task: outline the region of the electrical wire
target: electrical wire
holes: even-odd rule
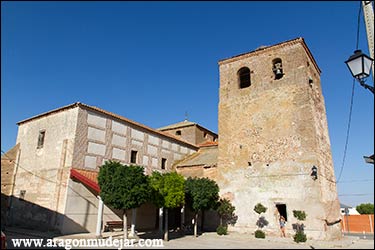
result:
[[[371,196],[369,195],[373,196],[375,194],[373,193],[369,193],[365,194],[342,194],[338,196]]]
[[[340,183],[346,183],[361,182],[367,182],[374,181],[374,179],[363,179],[361,180],[350,180],[340,181]]]
[[[348,124],[346,133],[346,137],[342,162],[339,175],[335,182],[337,185],[340,181],[345,164],[346,157],[349,139],[352,113],[355,88],[355,79],[353,79],[351,96],[349,113]],[[359,37],[360,31],[360,19],[361,15],[362,3],[363,2],[359,1],[359,7],[357,21],[356,43],[356,51],[358,48],[360,35]],[[334,206],[334,204],[333,203],[330,207],[326,216],[327,219],[331,214],[333,210]],[[342,195],[337,195],[340,196]]]
[[[349,113],[348,124],[346,134],[346,138],[344,150],[342,162],[340,172],[338,177],[336,181],[338,184],[341,178],[342,174],[345,164],[346,157],[348,145],[349,139],[351,122],[353,105],[354,96],[355,88],[355,79],[353,79],[352,88],[351,98],[350,105]]]

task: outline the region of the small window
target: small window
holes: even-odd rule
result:
[[[250,76],[250,69],[246,67],[242,67],[238,72],[239,86],[240,89],[248,87],[251,85]]]
[[[181,136],[181,130],[177,130],[175,134],[179,136]]]
[[[166,163],[167,159],[163,158],[162,157],[161,165],[161,169],[165,169],[166,165]]]
[[[41,131],[39,131],[38,141],[37,148],[43,148],[44,144],[45,134],[45,130]]]
[[[137,161],[137,154],[138,152],[134,150],[132,150],[131,153],[131,157],[130,162],[132,163],[136,163]]]
[[[205,131],[204,133],[203,136],[206,140],[208,136],[208,135]]]

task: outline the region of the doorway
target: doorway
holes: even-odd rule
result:
[[[281,217],[282,216],[284,217],[286,221],[288,220],[287,215],[286,204],[276,204],[276,207]]]

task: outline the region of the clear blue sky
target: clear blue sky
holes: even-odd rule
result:
[[[95,2],[7,2],[1,1],[1,150],[6,151],[16,143],[17,121],[78,101],[116,113],[154,128],[181,121],[187,111],[189,119],[217,132],[219,75],[218,70],[218,60],[253,50],[262,45],[271,45],[299,37],[303,37],[322,71],[321,80],[326,106],[330,138],[336,176],[340,173],[344,150],[351,94],[352,78],[344,62],[355,51],[359,2],[355,1],[315,2],[266,2]],[[374,95],[356,83],[351,127],[346,161],[338,188],[340,202],[354,206],[364,202],[374,202],[374,166],[365,163],[362,156],[374,154]],[[359,48],[369,55],[363,16],[360,21],[360,35]],[[368,83],[373,85],[373,80],[369,78]]]

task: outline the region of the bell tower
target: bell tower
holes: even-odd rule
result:
[[[262,46],[254,51],[219,61],[220,82],[219,117],[219,127],[218,182],[222,195],[229,197],[236,208],[238,219],[232,230],[255,232],[258,215],[253,210],[256,203],[261,203],[268,208],[264,215],[269,224],[264,229],[267,233],[279,235],[278,214],[287,216],[287,233],[294,234],[292,225],[298,221],[293,217],[293,209],[306,211],[305,232],[308,238],[323,239],[341,238],[340,213],[332,160],[324,100],[320,83],[320,70],[302,37],[288,41],[270,46]]]

